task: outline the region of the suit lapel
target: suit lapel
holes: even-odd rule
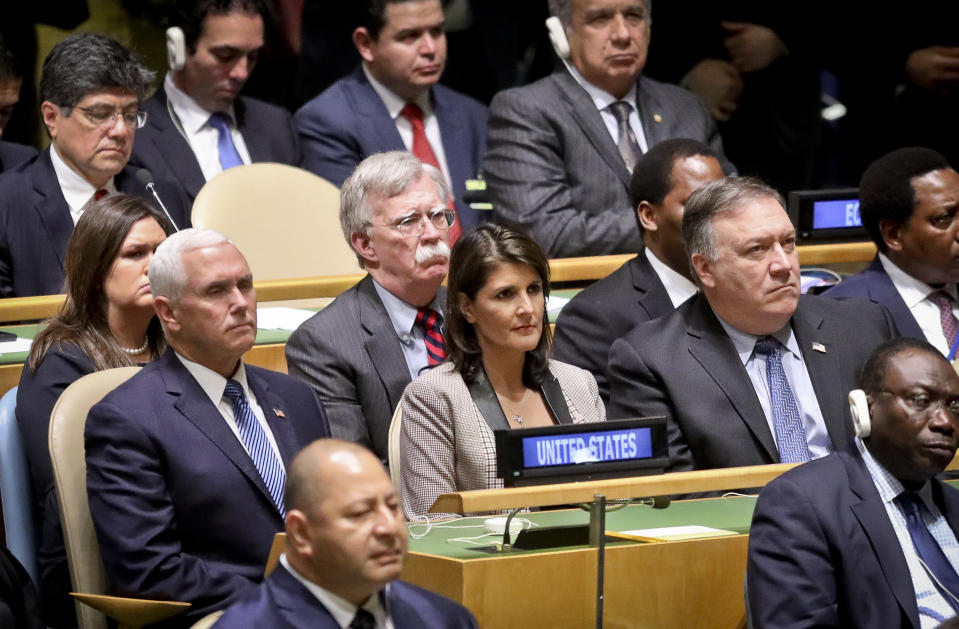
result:
[[[466,180],[476,177],[477,173],[470,171],[471,156],[469,148],[475,143],[471,140],[469,126],[455,118],[455,111],[445,102],[445,92],[434,87],[432,90],[434,111],[440,130],[445,157],[454,191],[461,188]]]
[[[280,563],[267,580],[265,586],[279,613],[290,628],[308,627],[312,629],[340,629],[339,625],[321,602]]]
[[[587,93],[568,72],[564,71],[551,75],[557,86],[558,91],[568,110],[569,115],[576,123],[603,159],[622,182],[624,186],[629,186],[630,175],[617,148],[594,103]]]
[[[510,427],[494,390],[483,368],[481,368],[472,382],[466,383],[470,396],[486,423],[493,432],[500,430],[510,430]]]
[[[649,149],[667,138],[663,137],[666,132],[662,123],[656,121],[655,116],[661,116],[664,109],[661,103],[648,89],[644,89],[644,83],[641,76],[637,81],[637,109]]]
[[[687,315],[689,351],[713,380],[765,452],[771,462],[779,462],[779,454],[761,406],[740,358],[727,334],[710,308],[702,293],[692,298]]]
[[[161,358],[161,372],[166,383],[168,393],[176,397],[174,407],[214,444],[259,490],[273,506],[273,501],[260,475],[247,452],[215,406],[193,377],[180,362],[172,350],[168,350]]]
[[[889,312],[893,319],[900,334],[904,336],[925,340],[925,336],[916,320],[883,267],[877,254],[866,271],[867,275],[866,280],[869,299],[874,302],[883,305]]]
[[[299,409],[292,409],[286,406],[283,400],[272,392],[267,381],[247,365],[246,370],[247,380],[272,432],[285,467],[289,465],[299,450],[298,442],[293,425],[290,420]]]
[[[842,386],[840,363],[839,339],[834,338],[828,325],[821,316],[804,307],[802,297],[791,323],[827,429],[834,448],[838,449],[844,447],[851,439],[851,420],[848,416],[848,408],[845,401],[847,392],[840,390]]]
[[[175,126],[171,117],[172,108],[168,109],[166,94],[161,85],[154,96],[155,106],[151,108],[148,124],[154,128],[150,138],[155,150],[162,158],[186,191],[191,199],[195,198],[205,183],[205,179],[195,156],[187,141]],[[160,176],[156,172],[153,176]]]
[[[372,140],[372,145],[363,149],[366,154],[395,150],[407,150],[394,122],[382,100],[368,81],[361,67],[358,67],[353,76],[356,82],[345,82],[345,88],[349,94],[349,101],[355,109],[371,128],[371,133],[365,133],[361,135]]]
[[[641,247],[636,258],[630,261],[630,272],[634,287],[640,294],[638,301],[639,306],[645,311],[650,319],[654,319],[669,313],[673,310],[672,303],[665,288],[649,262],[645,251],[645,247]]]
[[[64,264],[64,259],[67,243],[73,231],[74,226],[69,207],[64,197],[52,163],[49,151],[54,150],[52,146],[40,156],[37,167],[32,176],[34,193],[39,197],[35,209],[51,243],[54,252],[62,268]]]
[[[371,276],[366,276],[358,286],[358,304],[360,324],[368,336],[363,345],[369,357],[386,389],[389,399],[390,408],[396,408],[406,386],[411,380],[408,366],[391,320],[376,292]]]
[[[234,102],[234,110],[237,128],[241,134],[251,159],[251,163],[272,161],[270,147],[270,137],[268,133],[264,133],[265,129],[261,129],[254,125],[248,124],[245,97],[239,97]]]
[[[860,502],[852,501],[851,509],[872,547],[888,585],[900,605],[912,622],[914,627],[918,627],[918,607],[908,567],[899,542],[877,490],[858,452],[854,454],[855,444],[839,452],[840,459],[845,466],[850,488]]]

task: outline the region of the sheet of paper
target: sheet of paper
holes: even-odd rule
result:
[[[27,352],[29,351],[32,344],[32,340],[27,338],[18,338],[14,341],[4,342],[0,343],[0,354]]]
[[[570,301],[570,299],[552,295],[547,298],[546,308],[548,312],[557,313],[562,310],[565,305]]]
[[[640,529],[622,531],[618,533],[624,536],[633,536],[643,538],[651,538],[670,541],[734,535],[739,534],[734,531],[719,529],[696,525]]]
[[[315,311],[283,307],[263,307],[257,309],[257,326],[261,329],[274,329],[292,331],[296,329],[304,322],[315,314]]]

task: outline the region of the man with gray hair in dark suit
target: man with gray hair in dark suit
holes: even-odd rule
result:
[[[640,76],[646,62],[650,31],[650,0],[550,0],[551,38],[566,68],[530,85],[501,92],[491,102],[484,170],[496,217],[515,221],[527,228],[551,257],[635,253],[641,240],[630,218],[633,212],[628,191],[631,172],[640,155],[659,142],[669,138],[686,137],[707,143],[718,156],[727,175],[735,169],[723,156],[721,139],[711,116],[697,97],[685,90]]]

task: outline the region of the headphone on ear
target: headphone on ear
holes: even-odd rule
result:
[[[185,36],[183,31],[180,27],[174,26],[166,29],[166,40],[168,64],[171,72],[176,72],[184,68],[186,60],[186,53]]]
[[[862,439],[869,438],[871,431],[871,420],[868,407],[868,403],[866,395],[864,391],[860,389],[854,389],[847,395],[856,436]]]
[[[570,58],[570,48],[566,33],[558,17],[553,16],[546,19],[545,23],[552,46],[558,57],[565,62]]]

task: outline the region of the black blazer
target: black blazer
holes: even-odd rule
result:
[[[13,169],[37,155],[37,151],[33,147],[6,141],[0,141],[0,173]]]

